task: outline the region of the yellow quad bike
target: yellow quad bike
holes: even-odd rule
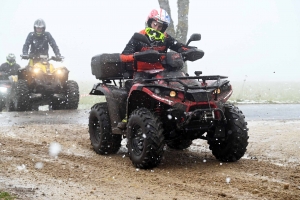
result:
[[[28,65],[24,68],[19,69],[18,74],[18,80],[12,83],[12,87],[7,104],[7,111],[25,111],[38,110],[39,106],[49,105],[49,110],[74,109],[78,109],[79,97],[79,88],[77,82],[68,79],[69,70],[65,67],[59,67],[55,68],[52,63],[48,62],[51,60],[58,61],[62,61],[62,59],[57,57],[52,56],[50,59],[46,56],[42,55],[37,58],[32,56],[27,56],[20,55],[24,59],[30,59]]]

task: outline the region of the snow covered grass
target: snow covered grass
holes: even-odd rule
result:
[[[297,82],[249,82],[245,81],[243,82],[231,82],[233,90],[233,94],[229,100],[235,103],[300,103],[300,98],[299,100],[300,92],[300,84]]]
[[[79,108],[80,109],[88,109],[92,107],[95,103],[104,102],[105,100],[104,96],[93,95],[89,95],[89,94],[92,89],[94,84],[100,82],[97,80],[93,81],[86,81],[88,82],[80,81],[78,82],[80,95]]]

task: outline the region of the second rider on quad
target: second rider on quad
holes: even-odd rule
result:
[[[77,82],[68,79],[69,70],[64,66],[55,68],[49,61],[51,60],[58,61],[62,61],[63,59],[53,37],[49,32],[45,32],[46,25],[43,19],[37,19],[34,23],[34,32],[30,32],[23,47],[23,55],[20,56],[24,59],[30,59],[28,64],[25,68],[18,70],[18,81],[14,83],[7,103],[8,111],[21,111],[38,110],[38,107],[44,105],[49,105],[49,109],[53,110],[64,109],[77,109],[79,101],[79,90]],[[50,58],[48,53],[49,45],[51,46],[55,54],[56,55]],[[30,46],[30,52],[28,55],[29,48]]]

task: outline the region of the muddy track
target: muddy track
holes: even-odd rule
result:
[[[162,162],[158,167],[151,170],[143,170],[134,168],[130,160],[127,156],[127,150],[125,146],[126,140],[122,140],[122,146],[119,152],[114,155],[100,156],[93,151],[89,139],[87,124],[75,124],[76,115],[72,115],[70,123],[58,124],[53,117],[53,124],[41,123],[23,123],[10,126],[3,126],[0,131],[0,190],[9,191],[20,199],[300,199],[300,158],[299,154],[300,142],[298,135],[300,128],[300,121],[248,121],[250,139],[248,149],[245,156],[236,163],[221,163],[213,157],[205,141],[196,140],[188,150],[182,151],[176,151],[166,148]],[[62,151],[55,157],[49,155],[49,148],[52,142],[60,143]],[[29,120],[34,121],[34,113]],[[15,118],[11,116],[11,121]]]

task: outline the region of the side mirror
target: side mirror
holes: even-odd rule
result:
[[[192,41],[197,41],[201,40],[201,34],[195,33],[191,35],[186,45],[187,45]]]
[[[142,34],[138,33],[133,33],[135,34],[131,37],[134,39],[147,44],[151,46],[150,42],[146,36]]]

